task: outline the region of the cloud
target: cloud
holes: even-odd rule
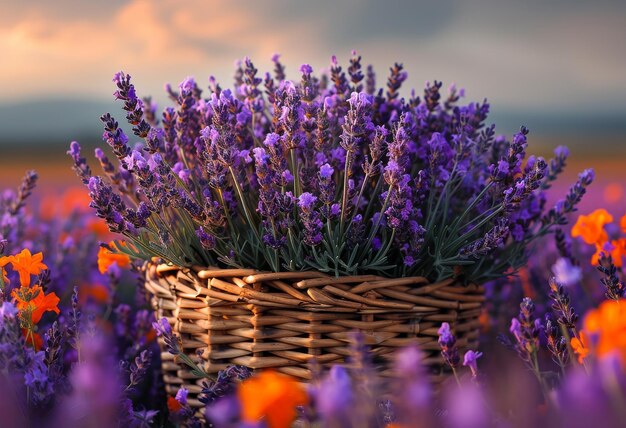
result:
[[[354,47],[378,70],[382,83],[390,63],[403,60],[410,75],[410,84],[419,88],[425,80],[440,79],[448,84],[454,81],[465,87],[473,98],[488,97],[497,104],[523,108],[626,108],[626,57],[619,54],[626,45],[626,7],[618,1],[575,5],[563,0],[548,3],[537,0],[524,3],[490,0],[469,3],[450,0],[434,2],[359,0],[331,1],[269,0],[264,2],[235,0],[150,1],[142,0],[95,2],[61,0],[55,2],[37,1],[8,3],[0,20],[0,53],[4,61],[0,71],[4,102],[41,96],[109,96],[113,90],[110,78],[120,68],[132,74],[141,93],[161,94],[164,82],[175,83],[193,74],[203,87],[210,73],[229,86],[235,59],[250,55],[260,70],[271,70],[270,56],[281,51],[292,77],[301,63],[310,63],[317,69],[327,67],[330,54],[336,54],[345,60]]]

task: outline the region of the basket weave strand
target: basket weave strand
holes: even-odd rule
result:
[[[484,298],[484,287],[475,285],[464,286],[450,279],[432,284],[422,277],[386,278],[370,275],[334,277],[316,271],[267,273],[248,269],[185,269],[164,265],[146,264],[146,288],[152,295],[151,301],[158,318],[166,317],[174,332],[181,337],[183,352],[195,358],[199,353],[206,362],[204,369],[209,373],[216,373],[233,364],[246,366],[253,369],[272,368],[305,381],[311,378],[309,363],[313,358],[322,366],[344,362],[350,351],[350,334],[356,330],[361,330],[382,376],[390,375],[388,362],[396,349],[416,343],[425,354],[424,363],[433,367],[433,382],[440,381],[443,377],[437,331],[442,322],[448,322],[453,329],[460,349],[474,348],[477,344],[480,312]],[[173,396],[182,385],[189,389],[189,404],[199,407],[203,404],[196,399],[201,390],[200,381],[182,364],[178,364],[161,343],[165,390]]]

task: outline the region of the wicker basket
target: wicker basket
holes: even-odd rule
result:
[[[474,348],[477,344],[480,312],[484,296],[484,287],[474,285],[462,286],[451,279],[431,284],[422,276],[391,279],[370,275],[334,277],[315,271],[269,273],[246,269],[184,269],[163,265],[146,264],[146,289],[152,294],[152,303],[158,318],[166,316],[176,334],[181,335],[184,352],[189,355],[201,354],[207,362],[206,371],[214,374],[232,364],[243,365],[253,369],[272,368],[306,381],[310,379],[309,362],[313,357],[323,366],[342,362],[349,352],[350,333],[356,330],[362,331],[382,375],[388,374],[387,362],[395,350],[410,344],[418,344],[426,355],[425,362],[433,367],[433,382],[443,378],[437,330],[442,322],[451,323],[461,349]],[[188,390],[191,406],[200,406],[197,396],[201,389],[198,381],[183,364],[178,364],[161,343],[164,379],[168,394],[174,394],[183,384]]]

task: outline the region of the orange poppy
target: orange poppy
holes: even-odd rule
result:
[[[39,333],[34,332],[30,332],[26,329],[22,329],[22,333],[26,340],[26,345],[29,346],[33,346],[35,350],[36,351],[40,351],[43,346],[43,339]]]
[[[4,256],[0,257],[0,275],[2,275],[3,284],[6,285],[10,283],[9,279],[6,274],[6,270],[4,268],[7,264],[12,262],[13,256]]]
[[[308,403],[308,397],[302,385],[294,379],[288,376],[272,370],[265,370],[240,383],[238,390],[238,397],[242,407],[242,418],[244,422],[254,423],[264,418],[268,428],[289,428],[297,416],[296,407]]]
[[[620,220],[620,227],[622,232],[626,234],[626,213]]]
[[[576,337],[572,338],[570,343],[573,351],[578,357],[578,363],[583,364],[584,359],[589,356],[590,350],[588,344],[588,339],[585,332],[581,330],[580,335],[580,339]]]
[[[618,301],[612,300],[605,300],[598,308],[588,311],[583,322],[584,331],[588,338],[593,335],[594,341],[587,341],[592,344],[591,349],[596,356],[600,357],[613,353],[618,353],[622,362],[626,367],[626,299],[622,299]]]
[[[119,253],[114,253],[104,247],[100,247],[98,254],[98,268],[101,273],[106,273],[111,265],[116,262],[118,267],[123,268],[130,266],[130,259],[128,255]],[[109,244],[112,246],[115,244],[113,242]]]
[[[580,215],[577,220],[571,231],[572,237],[581,237],[588,244],[593,244],[605,242],[608,239],[606,231],[604,229],[604,225],[613,222],[613,217],[604,209],[598,209],[587,215]]]
[[[82,305],[88,300],[92,298],[92,301],[99,303],[107,303],[109,300],[109,289],[105,286],[101,284],[82,284],[79,289],[79,299]]]
[[[46,311],[53,311],[58,314],[60,313],[58,306],[60,300],[54,292],[48,293],[47,296],[39,285],[31,288],[25,287],[12,290],[12,297],[17,301],[16,305],[21,314],[27,313],[31,313],[31,319],[33,324],[37,324],[41,319],[43,315]]]
[[[89,204],[91,201],[88,190],[81,186],[68,188],[59,198],[59,195],[50,195],[43,198],[40,204],[40,216],[45,220],[49,220],[57,216],[66,217],[75,212],[82,213],[90,212]]]
[[[610,242],[606,242],[603,244],[596,244],[596,251],[592,257],[591,262],[594,266],[599,264],[600,253],[604,253],[610,255],[615,266],[621,268],[623,263],[622,260],[622,256],[626,254],[626,239],[623,238],[619,240],[614,240]]]
[[[87,227],[89,231],[93,232],[96,236],[101,237],[108,236],[106,235],[111,235],[109,228],[104,220],[99,218],[95,218],[88,223]]]
[[[9,256],[13,269],[19,273],[20,281],[22,287],[26,287],[30,285],[30,275],[38,275],[44,270],[48,268],[42,261],[44,255],[40,252],[32,255],[29,249],[23,249],[21,252],[13,256]]]

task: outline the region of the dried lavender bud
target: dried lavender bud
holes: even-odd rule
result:
[[[534,362],[534,357],[539,348],[539,336],[541,328],[541,324],[538,319],[533,318],[535,308],[534,304],[530,298],[524,298],[520,306],[520,312],[517,318],[512,319],[509,331],[513,334],[515,341],[513,346],[520,358],[525,362],[531,366]]]
[[[119,126],[118,122],[108,113],[100,117],[100,119],[104,124],[103,140],[111,147],[115,155],[120,159],[124,158],[132,151],[128,145],[128,138]]]
[[[144,379],[150,364],[152,356],[152,352],[148,350],[144,350],[136,357],[133,363],[129,366],[130,374],[129,382],[126,388],[128,390],[136,389],[136,388]]]
[[[605,277],[601,279],[601,283],[606,287],[606,294],[607,299],[619,300],[624,296],[625,288],[623,282],[617,277],[617,269],[610,254],[602,252],[599,259],[599,265],[597,268]]]
[[[30,196],[36,185],[38,177],[37,173],[33,170],[29,170],[31,171],[27,171],[18,188],[17,194],[14,200],[8,208],[8,214],[14,216],[24,207],[26,199]]]
[[[408,75],[403,69],[403,65],[399,63],[395,63],[393,67],[390,68],[390,75],[387,82],[387,91],[386,95],[388,100],[396,100],[399,95],[399,90],[405,80],[407,79]]]
[[[250,369],[244,366],[238,366],[234,365],[228,367],[224,370],[219,371],[215,381],[203,381],[202,387],[202,391],[199,397],[200,401],[205,404],[210,404],[214,402],[219,398],[226,396],[233,392],[236,387],[237,383],[250,377],[252,373]]]
[[[569,360],[569,354],[567,340],[560,333],[559,325],[553,322],[549,315],[546,315],[545,329],[547,341],[547,347],[552,356],[552,360],[562,368],[565,368]]]
[[[578,316],[574,311],[571,305],[569,296],[562,285],[557,282],[556,278],[552,277],[549,282],[550,288],[549,296],[552,301],[551,307],[554,313],[557,317],[557,322],[562,325],[571,330],[575,328],[576,323],[578,320]]]
[[[467,246],[462,248],[459,252],[459,255],[464,258],[468,258],[472,257],[477,258],[487,255],[491,253],[503,245],[510,232],[509,227],[505,225],[503,221],[502,221],[497,224],[488,232],[482,238]]]
[[[179,342],[179,338],[173,333],[170,325],[166,318],[162,318],[156,322],[152,323],[152,325],[156,332],[158,337],[162,337],[169,352],[174,355],[179,355],[181,352],[181,347]]]

